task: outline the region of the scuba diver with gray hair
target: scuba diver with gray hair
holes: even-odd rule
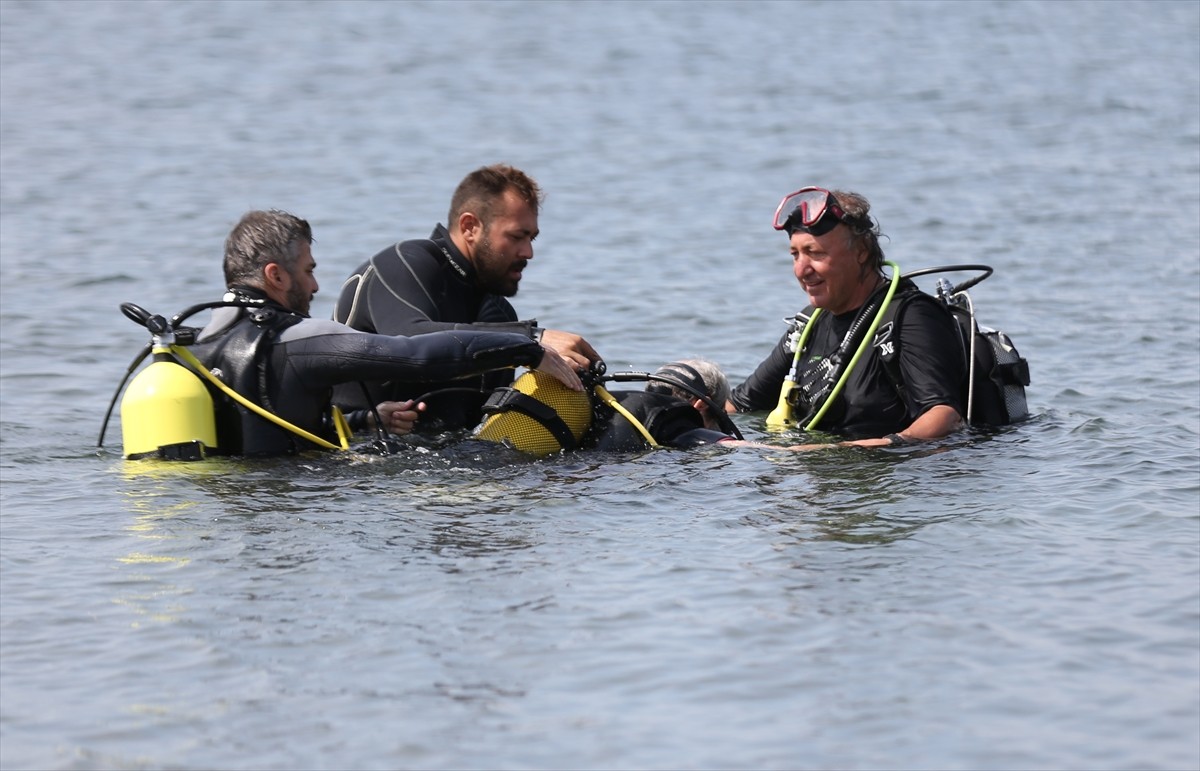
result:
[[[658,445],[683,448],[734,440],[734,436],[721,428],[725,416],[719,408],[730,398],[730,385],[724,373],[715,363],[701,359],[687,359],[664,364],[650,377],[643,391],[620,390],[611,392],[619,404],[637,419]],[[613,409],[607,420],[593,435],[591,446],[601,451],[621,451],[646,447],[649,441],[624,414]]]
[[[526,335],[505,331],[451,329],[406,337],[361,332],[334,321],[313,319],[307,314],[317,289],[310,224],[288,212],[251,210],[234,226],[225,243],[224,272],[228,291],[221,301],[193,307],[169,322],[129,303],[121,306],[126,315],[152,332],[155,362],[131,383],[121,410],[126,437],[126,455],[197,459],[209,454],[264,456],[291,454],[317,448],[349,450],[347,438],[354,427],[367,428],[365,419],[352,427],[331,400],[333,385],[367,379],[441,381],[521,366],[543,373],[569,391],[582,388],[581,380],[561,356]],[[180,438],[162,439],[164,428],[176,424],[177,400],[153,383],[137,385],[161,363],[172,386],[190,379],[197,390],[210,390],[209,413],[178,422]],[[416,415],[410,402],[391,403],[388,419],[374,421],[387,451],[385,427],[405,434]],[[191,314],[212,308],[211,322],[201,330],[179,326]],[[203,424],[202,440],[194,438],[193,425]]]
[[[843,443],[869,447],[901,445],[943,437],[964,427],[967,366],[955,321],[945,306],[900,275],[895,263],[885,262],[878,224],[871,218],[869,201],[857,193],[806,187],[784,197],[776,211],[773,227],[788,234],[794,275],[811,306],[801,313],[750,377],[735,388],[726,408],[740,412],[777,408],[768,419],[786,412],[779,425],[798,423],[809,431],[819,428],[849,438]],[[882,325],[887,309],[902,307],[905,313]],[[884,360],[898,350],[894,367]],[[816,444],[799,447],[813,450],[831,445]],[[890,278],[884,274],[885,264],[893,270]]]
[[[724,385],[720,411],[672,393],[670,386],[688,384],[703,403],[719,393],[692,362],[676,362],[660,370],[671,382],[662,387],[653,381],[644,393],[609,394],[599,383],[606,380],[655,379],[643,373],[584,373],[584,384],[600,399],[591,412],[582,396],[568,396],[550,405],[556,415],[541,418],[527,395],[498,390],[484,411],[530,408],[526,417],[492,416],[479,433],[482,438],[534,446],[545,455],[560,448],[634,449],[639,446],[686,446],[713,441],[792,451],[805,451],[835,446],[890,447],[943,438],[969,425],[1000,426],[1028,417],[1023,387],[1029,383],[1028,365],[1004,333],[979,326],[966,290],[992,273],[990,266],[966,265],[929,268],[902,275],[896,263],[886,261],[879,242],[881,234],[866,198],[855,193],[807,186],[782,198],[772,225],[788,234],[794,274],[811,304],[794,318],[768,357],[732,392]],[[774,406],[765,423],[770,427],[828,431],[846,438],[842,442],[777,446],[745,442],[725,413],[764,410]],[[923,293],[911,279],[917,275],[979,269],[981,275],[957,285],[939,281],[937,298]],[[703,436],[679,423],[689,411],[699,430],[718,433],[712,426],[715,411],[726,417],[719,427],[728,437]],[[519,423],[532,417],[549,427],[565,421],[568,430],[522,432]],[[655,403],[655,395],[675,400],[675,405]]]
[[[572,392],[539,373],[527,373],[509,387],[496,389],[483,408],[487,417],[475,437],[500,443],[536,456],[546,456],[566,450],[597,450],[607,452],[629,452],[661,447],[688,448],[717,443],[742,443],[742,435],[722,408],[731,394],[727,378],[717,365],[701,358],[670,362],[654,372],[627,372],[607,373],[602,361],[580,373],[585,387],[583,392]],[[608,391],[605,382],[646,382],[645,389]]]

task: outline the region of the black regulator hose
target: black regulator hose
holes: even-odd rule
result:
[[[902,278],[909,279],[931,274],[972,270],[982,271],[980,275],[971,278],[953,287],[950,294],[954,294],[968,290],[992,275],[994,268],[983,264],[965,264],[961,265],[949,265],[919,269],[903,274]]]
[[[129,378],[151,351],[153,344],[148,342],[130,364],[113,395],[105,415],[99,434],[97,444],[98,448],[102,447],[107,428],[116,403]]]
[[[105,415],[98,438],[97,447],[102,447],[107,428],[117,401],[129,378],[141,363],[152,350],[153,343],[147,343],[130,364],[113,395]],[[138,325],[147,328],[152,317],[150,313],[136,304],[126,302],[119,306],[124,315]]]

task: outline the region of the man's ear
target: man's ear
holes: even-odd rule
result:
[[[284,289],[286,285],[286,272],[280,264],[272,262],[264,266],[263,273],[267,288],[271,288]]]
[[[473,246],[475,242],[481,238],[483,233],[483,222],[477,215],[469,211],[464,211],[459,217],[458,224],[459,230],[465,242],[469,245]]]

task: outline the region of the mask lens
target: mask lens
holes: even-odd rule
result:
[[[806,188],[787,196],[782,200],[775,214],[774,225],[775,230],[782,230],[786,228],[790,221],[794,220],[793,225],[800,225],[808,227],[816,223],[825,213],[829,197],[828,191],[818,188]]]

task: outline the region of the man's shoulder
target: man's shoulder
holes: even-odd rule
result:
[[[441,274],[446,277],[455,276],[466,281],[470,268],[444,231],[437,230],[429,237],[399,241],[383,249],[368,261],[375,273],[407,280],[416,277],[427,281]]]
[[[430,238],[419,238],[397,241],[377,252],[368,262],[375,266],[377,270],[390,264],[398,262],[412,262],[434,264],[438,264],[443,256],[442,251],[436,241]]]
[[[893,318],[897,322],[891,338],[899,343],[897,347],[902,350],[921,350],[921,359],[942,361],[943,365],[957,369],[964,364],[964,344],[958,321],[947,305],[940,299],[919,290],[904,296]],[[892,355],[885,355],[885,361],[895,360],[895,349],[890,349]]]
[[[359,335],[363,333],[335,320],[305,317],[292,322],[279,333],[278,342],[285,343],[298,340],[331,335]]]
[[[674,438],[672,445],[678,448],[687,449],[709,444],[715,444],[734,438],[729,435],[719,431],[703,427],[699,427],[685,431]]]
[[[913,284],[909,283],[898,292],[885,312],[884,321],[894,319],[901,328],[908,326],[926,326],[930,324],[953,325],[953,319],[944,302],[920,289]]]

